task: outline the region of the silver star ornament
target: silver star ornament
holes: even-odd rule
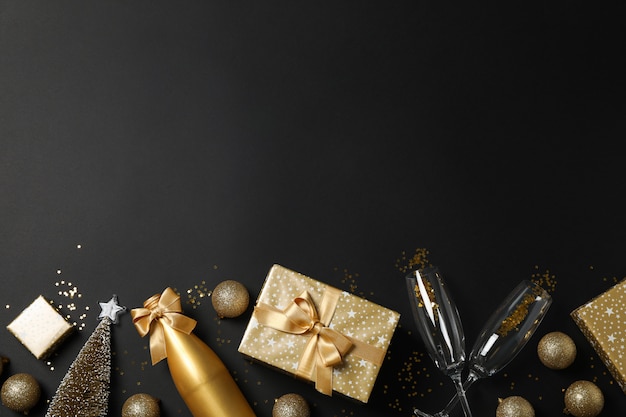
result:
[[[119,305],[117,295],[114,294],[111,299],[107,302],[99,302],[100,308],[101,306],[101,311],[98,317],[100,319],[107,317],[115,324],[118,322],[118,316],[126,311],[126,307]]]

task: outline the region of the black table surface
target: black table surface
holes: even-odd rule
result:
[[[0,1],[0,320],[0,354],[11,359],[0,378],[23,371],[39,379],[45,397],[29,415],[43,415],[62,377],[97,324],[98,303],[116,295],[129,310],[169,286],[180,292],[185,313],[199,322],[195,332],[222,358],[258,416],[271,416],[275,398],[294,391],[310,403],[313,416],[409,416],[414,405],[435,412],[453,393],[452,383],[433,366],[414,327],[402,278],[416,256],[441,268],[456,299],[469,347],[492,310],[520,279],[542,280],[555,299],[547,316],[524,350],[499,374],[476,383],[467,395],[476,416],[494,416],[499,399],[518,394],[533,403],[537,416],[559,416],[564,410],[564,390],[576,380],[593,380],[606,396],[602,416],[623,415],[626,397],[568,314],[626,276],[624,157],[620,145],[626,134],[624,8],[578,2],[494,4],[436,2],[108,1]],[[402,313],[369,402],[364,405],[339,396],[324,397],[309,384],[243,358],[236,350],[253,308],[234,319],[219,319],[210,302],[210,291],[224,279],[243,282],[254,301],[271,266],[277,263]],[[113,363],[109,415],[119,415],[123,403],[132,393],[145,392],[161,399],[162,416],[190,416],[172,382],[165,362],[150,366],[147,339],[140,338],[127,313],[112,330]],[[46,360],[37,360],[4,327],[39,294],[51,299],[79,329]],[[578,345],[575,364],[558,372],[541,365],[536,350],[538,338],[551,331],[565,331]],[[0,406],[1,415],[16,414]]]

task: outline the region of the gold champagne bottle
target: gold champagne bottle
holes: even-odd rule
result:
[[[134,321],[140,320],[142,315],[144,319],[148,319],[151,336],[151,352],[153,343],[161,343],[173,381],[179,393],[194,417],[256,417],[253,411],[226,367],[214,351],[190,331],[186,332],[178,330],[172,323],[182,318],[193,322],[192,328],[196,325],[194,321],[171,309],[172,304],[180,303],[178,297],[175,303],[168,301],[162,304],[163,297],[172,297],[169,287],[162,295],[157,294],[144,302],[144,309],[136,309],[132,311]],[[153,364],[161,359],[153,357]],[[157,326],[162,330],[154,331]],[[146,309],[149,313],[146,317]]]

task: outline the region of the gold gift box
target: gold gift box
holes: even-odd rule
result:
[[[368,401],[400,317],[398,313],[352,294],[327,285],[279,265],[273,265],[268,274],[256,302],[255,309],[245,331],[238,350],[244,355],[301,379],[315,383],[317,390],[331,396],[333,391],[364,403]]]
[[[624,342],[626,335],[626,296],[626,279],[625,279],[583,305],[571,312],[571,316],[596,352],[622,390],[626,393],[626,353]]]
[[[38,359],[44,359],[50,355],[63,340],[73,332],[74,328],[41,294],[13,320],[6,328]]]

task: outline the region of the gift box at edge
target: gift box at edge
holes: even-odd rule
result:
[[[626,393],[626,352],[624,342],[626,338],[626,285],[626,278],[603,293],[595,297],[585,304],[571,312],[571,316],[609,371],[622,390]]]
[[[369,398],[399,319],[398,313],[352,294],[324,284],[304,275],[278,265],[272,265],[258,297],[255,308],[244,334],[238,350],[243,354],[301,379],[314,382],[317,390],[331,396],[333,391],[365,403]]]

